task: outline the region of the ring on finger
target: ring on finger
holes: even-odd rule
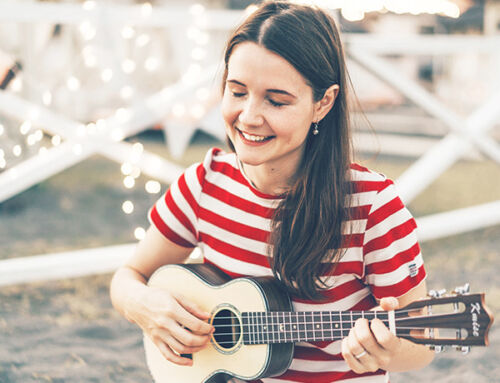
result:
[[[354,355],[355,358],[359,360],[362,357],[367,354],[366,350],[363,350],[362,352],[356,355]]]

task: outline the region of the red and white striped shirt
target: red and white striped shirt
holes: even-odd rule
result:
[[[232,277],[273,275],[268,262],[269,247],[268,241],[273,212],[280,201],[279,197],[264,194],[253,187],[240,168],[236,155],[232,153],[225,153],[219,149],[210,149],[203,162],[189,167],[149,211],[150,221],[170,240],[179,245],[187,247],[199,247],[203,254],[205,263],[216,266]],[[351,239],[344,255],[331,275],[323,276],[329,287],[326,293],[328,299],[319,303],[293,297],[293,306],[295,311],[348,310],[367,310],[376,306],[376,299],[388,296],[401,296],[419,284],[426,275],[416,235],[416,223],[397,195],[393,182],[381,175],[353,163],[350,170],[355,192],[352,196],[353,219],[350,223]],[[262,379],[262,383],[307,382],[320,383],[346,381],[351,383],[366,382],[386,382],[388,378],[384,371],[359,375],[350,370],[341,355],[341,341],[327,342],[297,343],[292,364],[282,376]]]

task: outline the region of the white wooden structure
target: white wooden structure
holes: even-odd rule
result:
[[[450,129],[447,135],[413,164],[396,182],[405,202],[410,202],[451,165],[474,148],[500,164],[500,147],[488,134],[500,121],[500,91],[495,94],[464,121],[429,92],[391,66],[382,56],[389,54],[412,55],[443,55],[465,50],[478,54],[497,54],[500,43],[500,36],[488,37],[473,36],[463,37],[415,37],[411,40],[367,35],[345,35],[348,57],[403,94],[430,115],[443,122]],[[39,182],[85,159],[94,153],[99,153],[114,161],[123,162],[133,154],[133,146],[121,141],[127,137],[136,134],[163,119],[175,101],[190,94],[201,84],[213,81],[216,76],[217,65],[206,69],[193,83],[180,82],[166,88],[125,110],[120,110],[99,124],[106,129],[95,129],[44,108],[9,92],[0,92],[0,113],[21,119],[31,115],[47,134],[63,136],[65,142],[0,174],[0,203]],[[84,6],[60,3],[24,3],[2,2],[0,6],[0,22],[30,23],[40,21],[52,23],[77,24],[87,20],[114,25],[144,25],[160,27],[181,26],[186,17],[193,17],[188,10],[133,6],[103,5],[95,6],[95,2],[85,2]],[[0,285],[73,277],[114,271],[133,251],[135,244],[129,244],[103,248],[11,259],[0,261]],[[487,204],[418,218],[420,241],[433,239],[500,224],[500,199]],[[142,172],[169,184],[183,169],[152,153],[143,152],[137,162]],[[196,15],[205,29],[230,30],[245,16],[239,11],[208,11]],[[194,130],[184,134],[193,134]]]

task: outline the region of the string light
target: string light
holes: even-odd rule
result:
[[[91,11],[91,10],[95,9],[96,5],[96,2],[91,0],[84,1],[82,8],[87,11]]]
[[[124,100],[129,100],[133,96],[134,92],[133,88],[130,86],[125,86],[120,89],[120,97]]]
[[[20,145],[16,145],[12,148],[12,152],[14,156],[19,157],[22,153],[22,149]]]
[[[76,91],[80,89],[80,81],[74,76],[70,76],[67,80],[66,84],[68,89],[71,91]]]
[[[124,178],[123,183],[126,188],[129,189],[133,188],[135,185],[135,179],[131,176],[129,175]]]
[[[28,121],[23,122],[20,127],[20,132],[22,135],[26,135],[31,129],[32,128],[32,124],[31,121],[27,120]]]
[[[121,66],[124,73],[129,74],[133,73],[134,72],[136,68],[136,64],[133,60],[129,59],[125,59],[122,63]]]
[[[79,27],[80,32],[85,40],[89,41],[93,39],[96,35],[97,31],[95,26],[90,22],[88,21],[84,21]]]
[[[122,205],[122,209],[125,213],[126,214],[131,214],[134,210],[134,204],[129,200],[125,200]]]
[[[75,144],[72,149],[73,153],[78,156],[82,154],[83,150],[83,146],[80,144]]]
[[[159,68],[160,62],[158,58],[156,57],[150,57],[146,59],[144,66],[146,70],[150,72],[155,71]]]
[[[144,17],[149,17],[152,13],[152,4],[148,2],[146,2],[141,5],[141,15]]]
[[[135,35],[135,31],[133,27],[129,26],[125,26],[121,31],[121,36],[125,39],[132,39]]]
[[[152,194],[156,194],[160,192],[161,190],[161,185],[158,181],[152,180],[148,181],[147,181],[145,185],[145,189],[148,193]]]
[[[126,162],[121,165],[121,171],[123,175],[130,175],[133,167],[131,163],[127,162]]]
[[[51,139],[52,144],[55,146],[56,146],[60,145],[61,141],[61,137],[58,135],[54,135]]]
[[[141,240],[145,238],[146,233],[145,229],[141,227],[137,227],[134,231],[134,235],[137,240]]]
[[[105,68],[101,73],[101,79],[105,82],[110,82],[113,76],[113,71],[109,68]]]
[[[460,15],[460,9],[457,4],[450,0],[421,0],[417,1],[411,0],[359,0],[355,1],[339,0],[290,0],[291,2],[322,7],[332,9],[340,9],[343,17],[350,21],[358,21],[363,19],[366,13],[373,12],[378,12],[385,13],[389,11],[398,14],[403,14],[407,13],[415,15],[424,14],[438,14],[457,19]],[[248,6],[246,12],[251,13],[255,10],[254,6]]]
[[[147,34],[141,34],[136,38],[135,42],[138,47],[143,47],[147,45],[150,41],[151,39],[149,35]]]
[[[47,90],[42,95],[42,101],[45,106],[50,106],[52,102],[52,96],[51,92]]]
[[[12,90],[17,93],[18,92],[22,91],[23,87],[23,84],[21,78],[17,77],[12,82]]]

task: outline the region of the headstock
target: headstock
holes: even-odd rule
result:
[[[488,346],[488,332],[494,320],[492,314],[485,304],[484,299],[484,294],[470,294],[468,283],[464,286],[458,287],[451,293],[447,295],[444,290],[429,292],[429,298],[413,302],[402,309],[395,311],[397,336],[408,339],[415,343],[429,345],[438,352],[443,350],[443,346],[453,346],[465,353],[469,351],[471,346]]]

